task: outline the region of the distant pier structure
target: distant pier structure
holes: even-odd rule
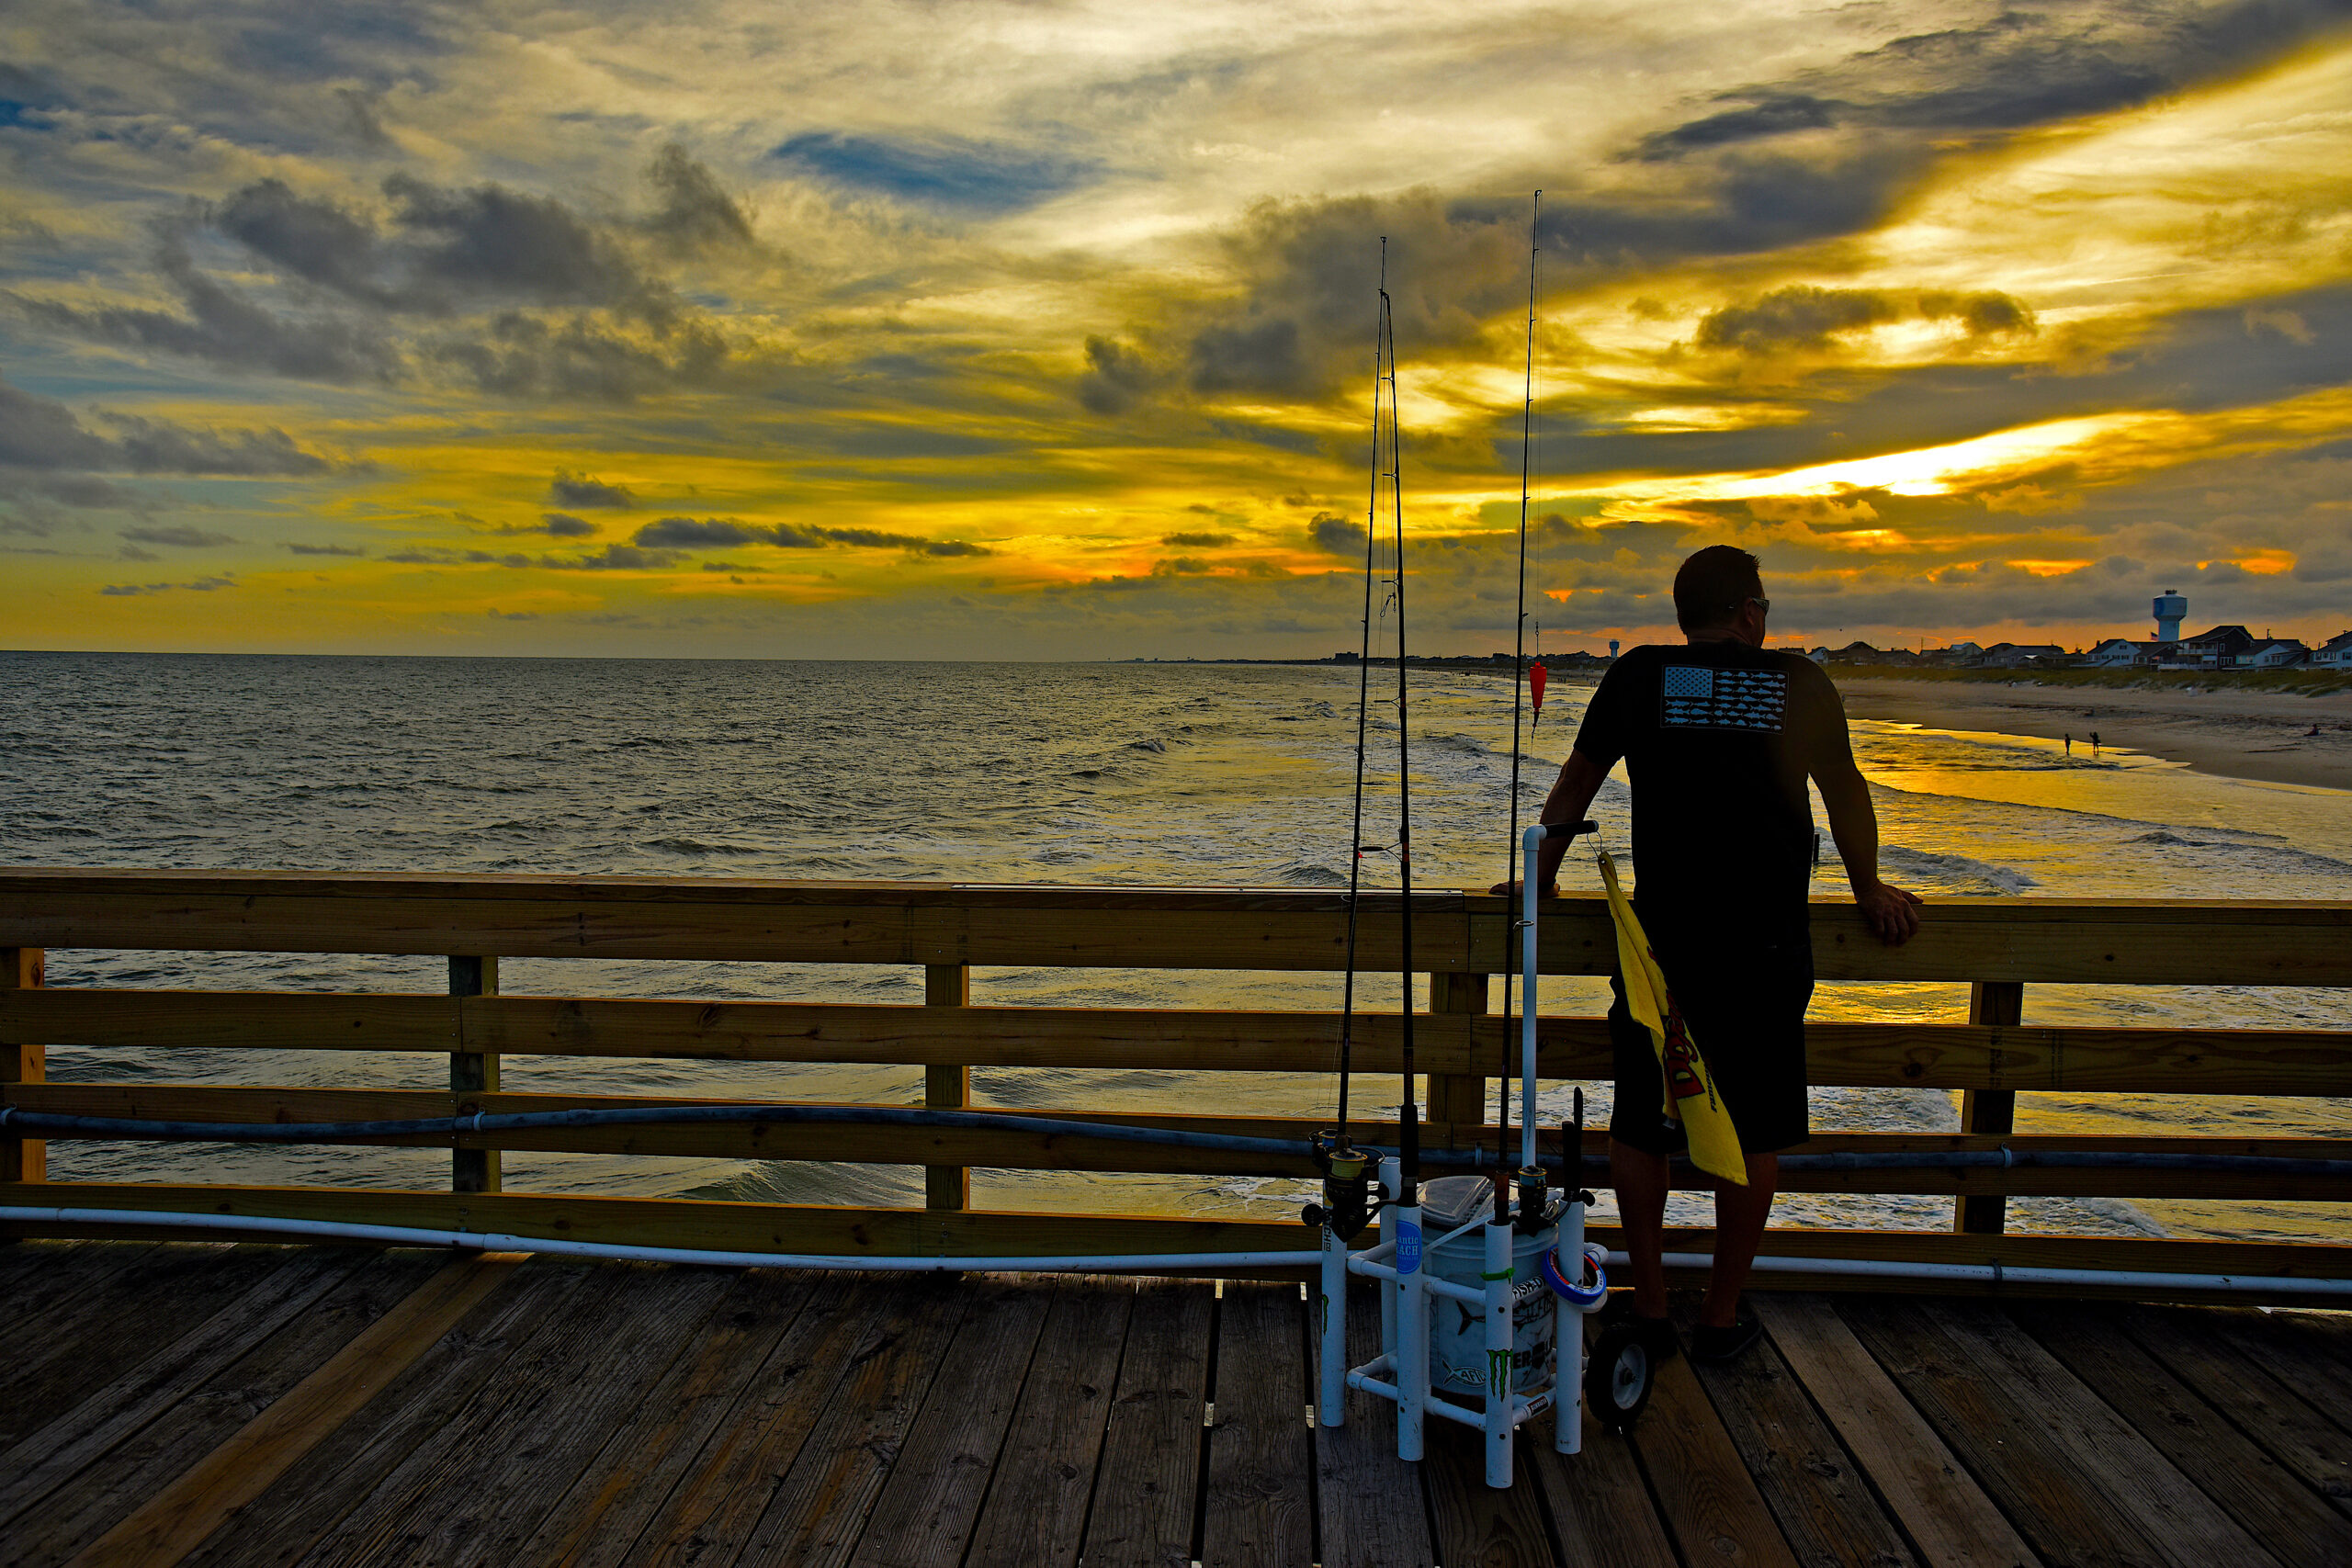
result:
[[[2180,628],[2187,611],[2187,599],[2175,591],[2169,589],[2153,600],[2152,611],[2155,624],[2155,640],[2161,642],[2177,642],[2180,640]]]

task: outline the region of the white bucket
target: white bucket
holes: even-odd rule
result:
[[[1513,1234],[1511,1390],[1517,1393],[1534,1393],[1553,1385],[1555,1359],[1555,1316],[1552,1292],[1541,1278],[1541,1260],[1557,1243],[1556,1228],[1549,1226],[1533,1234]],[[1433,1296],[1429,1304],[1431,1331],[1430,1386],[1460,1397],[1484,1395],[1489,1385],[1484,1309],[1472,1303]],[[1479,1213],[1491,1213],[1492,1182],[1478,1177],[1447,1177],[1422,1184],[1423,1226],[1425,1233],[1442,1235]],[[1423,1265],[1439,1279],[1475,1289],[1484,1289],[1485,1227],[1479,1226],[1426,1252]]]

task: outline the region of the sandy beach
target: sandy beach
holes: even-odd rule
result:
[[[2001,733],[2059,739],[2071,733],[2079,748],[2095,730],[2105,747],[2122,747],[2225,776],[2352,790],[2352,692],[2309,697],[2263,691],[2209,690],[2200,692],[2045,687],[2021,681],[2011,683],[1839,677],[1838,683],[1850,716],[1906,723],[1939,729]]]

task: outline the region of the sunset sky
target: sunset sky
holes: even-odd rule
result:
[[[1396,305],[1411,604],[1421,651],[1510,646],[1532,197],[1543,191],[1535,434],[1537,615],[1555,650],[1662,634],[1673,564],[1702,543],[1738,542],[1764,558],[1776,644],[2147,637],[2150,595],[2177,588],[2190,617],[2316,640],[2352,625],[2352,5],[1772,3],[993,4],[429,5],[12,0],[0,37],[0,648],[270,651],[956,658],[1288,657],[1354,646],[1380,238]]]

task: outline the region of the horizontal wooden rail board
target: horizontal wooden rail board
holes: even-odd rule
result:
[[[688,1200],[340,1189],[0,1182],[0,1203],[267,1216],[476,1231],[629,1245],[854,1256],[1024,1256],[1310,1248],[1314,1235],[1302,1224],[1142,1215],[835,1208]],[[1764,1256],[1872,1258],[1891,1261],[2219,1274],[2254,1281],[2270,1278],[2352,1280],[2352,1246],[1890,1231],[1775,1228],[1765,1235]],[[1918,1285],[1871,1280],[1843,1281],[1845,1288],[1948,1294],[1989,1293],[1954,1280]],[[0,1235],[135,1234],[136,1227],[8,1224]],[[1668,1252],[1707,1252],[1712,1231],[1669,1227],[1665,1237]],[[1831,1291],[1838,1280],[1771,1275],[1767,1271],[1751,1288]],[[2099,1295],[2102,1286],[2045,1291],[2010,1282],[1999,1293]],[[1588,1235],[1609,1247],[1623,1245],[1616,1226],[1598,1225]],[[1677,1289],[1703,1284],[1702,1274],[1672,1272]],[[2147,1298],[2151,1292],[2126,1289],[2113,1293]]]
[[[1322,1073],[1337,1070],[1340,1017],[1331,1012],[896,1006],[546,997],[112,990],[49,987],[0,990],[0,1037],[91,1046],[176,1049],[334,1050],[879,1064]],[[2352,1096],[2352,1032],[1817,1023],[1808,1026],[1809,1081],[1839,1087]],[[1505,1050],[1505,1021],[1494,1016],[1433,1012],[1416,1016],[1417,1066],[1435,1075],[1491,1072]],[[1550,1016],[1540,1021],[1539,1072],[1547,1078],[1609,1077],[1613,1070],[1604,1020]],[[1364,1073],[1401,1069],[1401,1021],[1385,1012],[1355,1020],[1353,1062]]]
[[[336,952],[928,964],[1335,970],[1345,962],[1347,908],[1339,893],[1279,889],[1176,889],[478,874],[365,877],[328,873],[178,873],[22,868],[0,872],[0,946]],[[2352,902],[2143,901],[1984,898],[1928,905],[1918,937],[1899,949],[1878,944],[1846,899],[1815,902],[1816,964],[1822,978],[2127,983],[2352,985]],[[1427,892],[1413,897],[1415,968],[1433,972],[1495,973],[1508,965],[1511,913],[1503,899],[1477,892]],[[1600,898],[1573,896],[1548,904],[1540,932],[1546,972],[1605,974],[1614,966],[1613,939]],[[1396,966],[1399,897],[1371,893],[1362,902],[1360,962],[1370,969]]]
[[[1161,1147],[1032,1132],[778,1122],[530,1130],[473,1134],[341,1140],[348,1144],[915,1165],[946,1163],[1000,1168],[1314,1177],[1308,1157]],[[50,1083],[8,1087],[5,1102],[56,1114],[254,1123],[445,1117],[475,1108],[492,1112],[627,1108],[661,1102],[625,1097],[418,1090]],[[2180,1197],[2326,1201],[2352,1198],[2352,1179],[2245,1173],[2021,1167],[1940,1171],[1788,1171],[1783,1190],[1965,1195]],[[2307,1138],[2021,1136],[1824,1132],[1792,1153],[1882,1155],[1996,1149],[2252,1156],[2296,1159],[2352,1159],[2352,1141]],[[1289,1140],[1303,1146],[1324,1120],[1022,1110],[1022,1115]],[[1424,1123],[1427,1146],[1495,1148],[1498,1129]],[[1394,1148],[1395,1124],[1358,1122],[1358,1141]],[[1553,1128],[1539,1134],[1544,1154],[1557,1158],[1561,1134]],[[1606,1133],[1588,1131],[1586,1154],[1606,1154]],[[720,1105],[756,1101],[699,1099],[677,1103]],[[1704,1187],[1703,1179],[1686,1173],[1684,1185]]]

